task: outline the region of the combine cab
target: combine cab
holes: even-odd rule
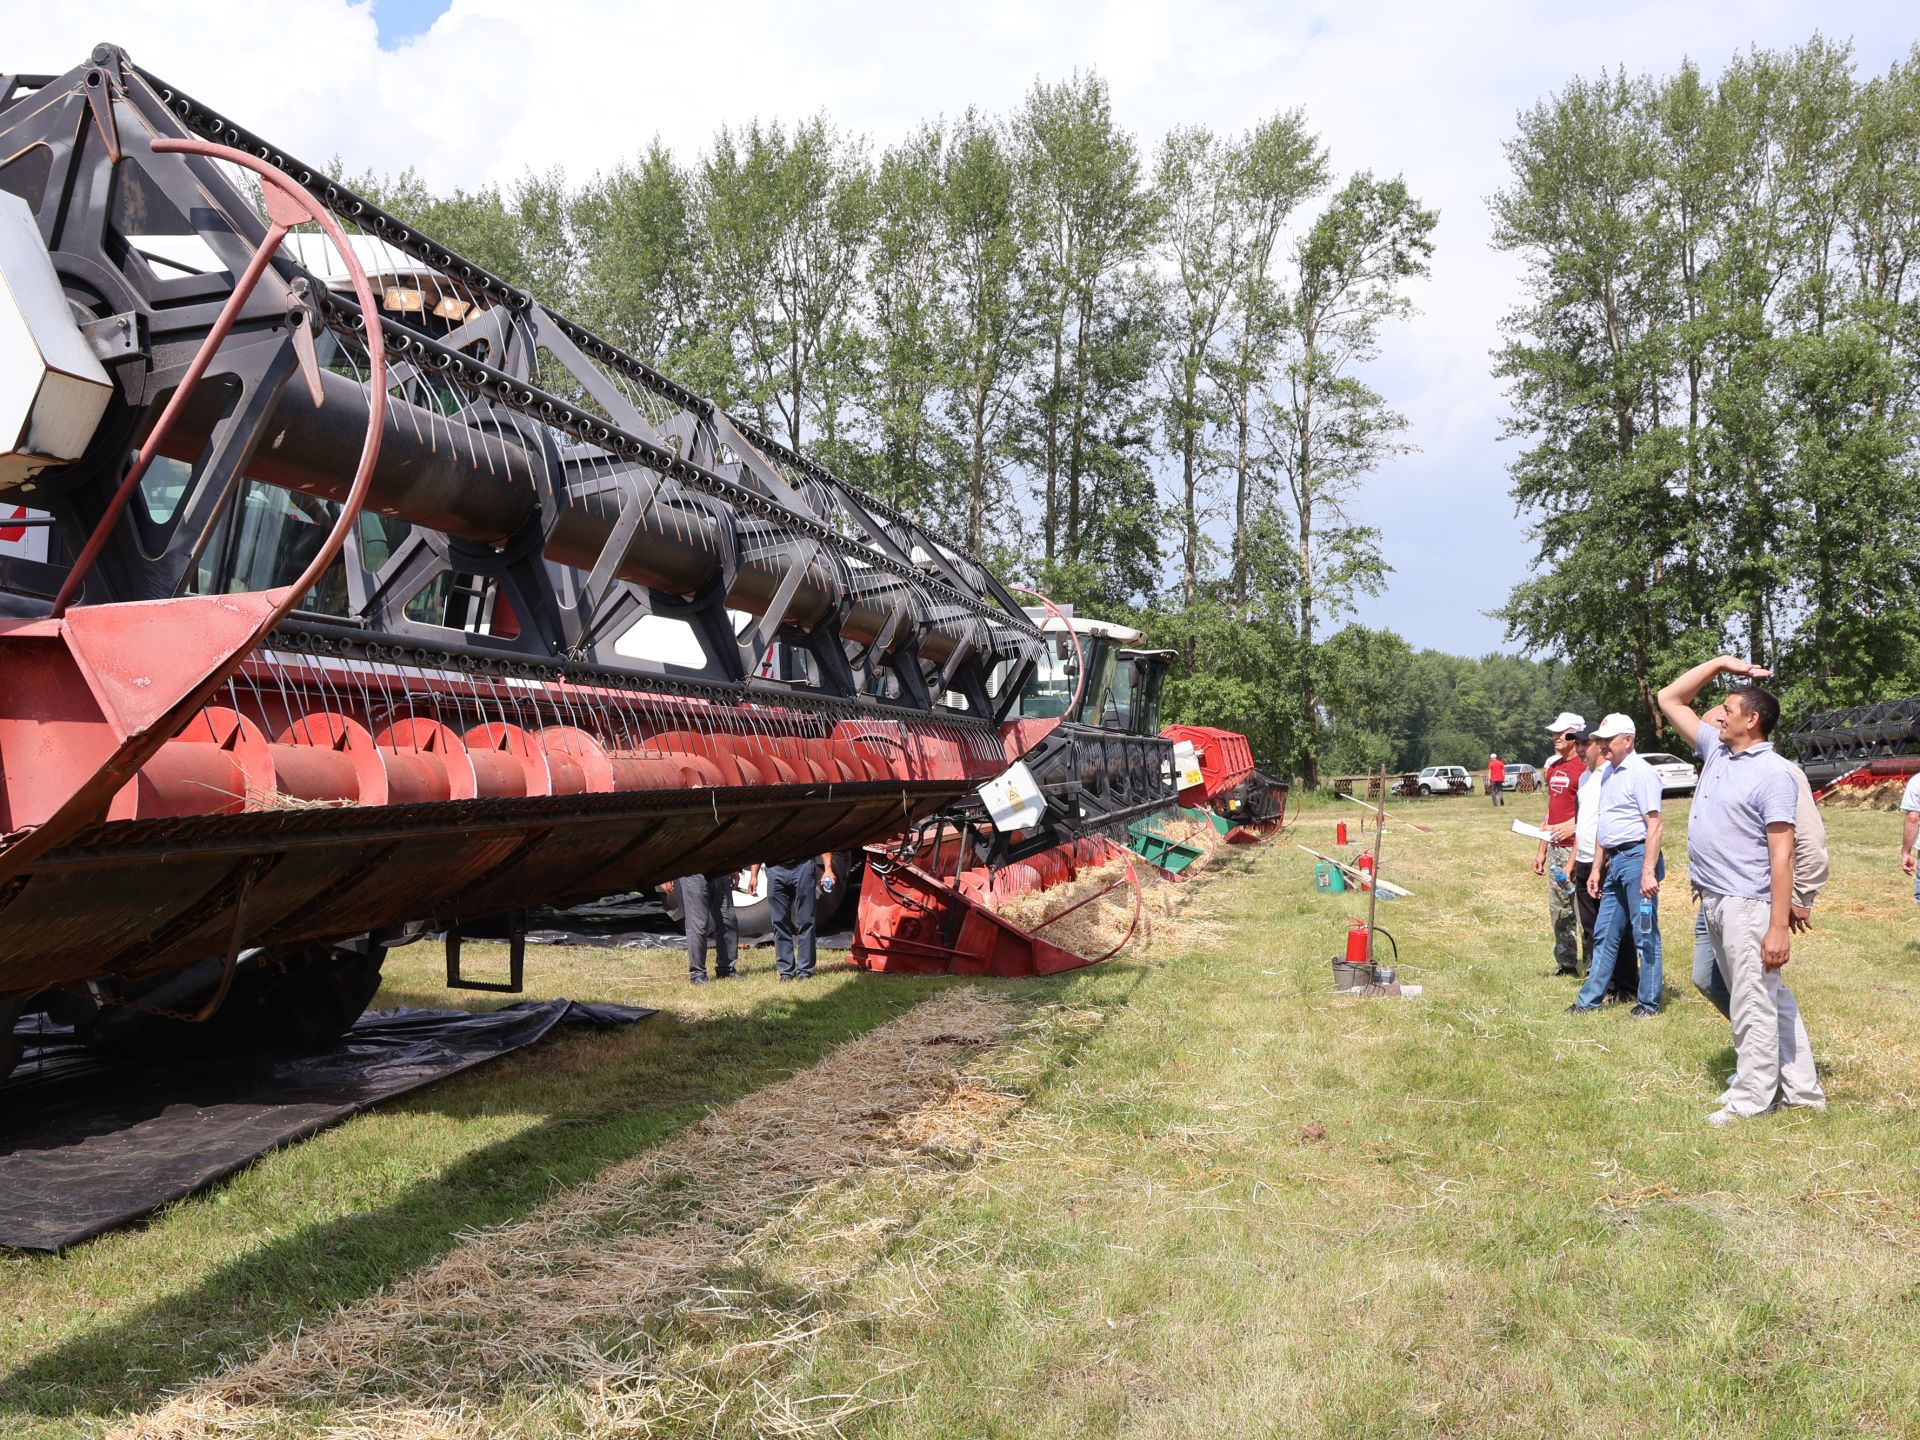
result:
[[[1058,724],[1015,713],[1048,647],[1037,625],[973,557],[833,474],[105,47],[65,76],[0,75],[0,412],[0,940],[0,1043],[22,1009],[46,1011],[103,1040],[144,1032],[186,1046],[323,1041],[353,1019],[376,987],[386,946],[414,934],[564,904],[687,874],[858,846],[962,801]],[[1125,808],[1149,760],[1090,738],[1067,746],[1086,805]],[[800,658],[782,679],[762,673],[776,645]],[[449,983],[470,983],[449,943]]]

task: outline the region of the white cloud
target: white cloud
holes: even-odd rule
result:
[[[1238,131],[1276,110],[1302,105],[1340,169],[1404,173],[1415,194],[1442,211],[1433,279],[1416,294],[1422,314],[1394,334],[1376,383],[1409,414],[1420,451],[1375,480],[1360,512],[1385,530],[1387,557],[1399,570],[1388,596],[1362,613],[1419,643],[1477,652],[1499,643],[1498,626],[1481,618],[1525,572],[1529,549],[1507,494],[1499,387],[1487,372],[1500,316],[1514,293],[1512,264],[1489,250],[1485,198],[1503,182],[1501,146],[1516,113],[1578,74],[1616,65],[1664,73],[1689,54],[1711,70],[1748,45],[1787,46],[1818,30],[1855,39],[1863,70],[1880,70],[1914,41],[1908,8],[1791,3],[1438,5],[1408,1],[1338,8],[1232,0],[1123,0],[1060,7],[1006,0],[908,9],[882,0],[804,6],[760,0],[674,6],[566,0],[458,0],[427,31],[389,52],[379,49],[370,5],[334,0],[283,0],[257,8],[222,0],[126,0],[86,5],[0,0],[0,69],[62,71],[80,63],[100,39],[124,45],[137,62],[312,161],[340,154],[349,170],[395,171],[412,163],[435,188],[503,180],[556,163],[580,181],[660,134],[683,159],[696,154],[719,124],[827,112],[839,125],[889,143],[925,117],[1011,109],[1035,80],[1096,67],[1111,81],[1118,116],[1148,147],[1174,123]]]

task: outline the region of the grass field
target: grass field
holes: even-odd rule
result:
[[[1187,939],[1054,980],[981,986],[849,974],[776,988],[767,951],[752,952],[747,981],[690,990],[672,952],[536,952],[532,990],[660,1005],[664,1014],[621,1033],[570,1036],[319,1135],[130,1231],[55,1257],[0,1256],[0,1436],[266,1435],[1429,1436],[1815,1436],[1920,1434],[1920,916],[1894,867],[1897,816],[1830,814],[1835,877],[1791,966],[1833,1107],[1714,1130],[1703,1123],[1733,1058],[1725,1023],[1689,990],[1682,813],[1669,815],[1667,1010],[1656,1020],[1564,1015],[1570,986],[1551,975],[1543,890],[1507,820],[1538,817],[1538,799],[1499,810],[1458,799],[1418,807],[1435,834],[1389,831],[1386,873],[1416,895],[1381,908],[1420,1000],[1336,998],[1328,967],[1356,898],[1315,893],[1309,859],[1289,843],[1231,855],[1198,882]],[[434,953],[398,952],[381,1003],[445,1004]],[[1334,813],[1307,815],[1306,842],[1327,849]]]

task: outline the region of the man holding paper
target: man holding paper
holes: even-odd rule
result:
[[[1551,736],[1555,758],[1545,771],[1544,781],[1547,794],[1546,834],[1540,841],[1533,866],[1535,874],[1549,876],[1549,915],[1554,938],[1556,973],[1569,976],[1579,974],[1579,929],[1571,876],[1574,854],[1572,846],[1577,812],[1578,785],[1585,766],[1576,752],[1574,736],[1586,726],[1582,716],[1564,711],[1547,728]]]

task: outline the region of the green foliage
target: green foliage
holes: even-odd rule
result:
[[[1499,368],[1511,395],[1510,433],[1527,445],[1512,467],[1514,495],[1534,521],[1536,573],[1514,591],[1504,612],[1511,636],[1567,657],[1581,681],[1656,727],[1650,695],[1676,671],[1730,647],[1777,666],[1789,714],[1913,689],[1920,476],[1914,437],[1920,426],[1920,273],[1906,264],[1920,230],[1920,51],[1866,82],[1855,79],[1849,48],[1817,37],[1795,50],[1741,55],[1714,81],[1689,64],[1670,77],[1578,79],[1522,116],[1508,151],[1513,181],[1493,201],[1497,243],[1525,260],[1527,296],[1509,318]]]
[[[1129,572],[1157,571],[1157,554],[1115,546],[1142,533],[1138,524],[1106,525],[1103,510],[1110,501],[1137,515],[1150,438],[1144,419],[1145,386],[1159,334],[1144,262],[1159,219],[1159,201],[1144,182],[1136,140],[1114,120],[1109,89],[1100,75],[1077,73],[1061,84],[1036,83],[1011,123],[1026,229],[1033,238],[1036,260],[1032,299],[1040,361],[1032,380],[1035,420],[1024,449],[1038,481],[1042,549],[1048,561],[1116,560]]]
[[[432,234],[895,504],[959,536],[1003,573],[1099,617],[1135,620],[1184,657],[1166,697],[1168,715],[1241,728],[1272,765],[1311,773],[1324,746],[1355,763],[1411,743],[1394,729],[1358,726],[1319,696],[1342,683],[1340,654],[1321,655],[1319,627],[1338,622],[1388,574],[1375,531],[1351,522],[1344,507],[1365,476],[1403,446],[1404,421],[1360,377],[1387,321],[1406,311],[1405,283],[1424,273],[1435,219],[1398,182],[1355,175],[1292,235],[1294,212],[1329,183],[1327,155],[1298,110],[1276,114],[1240,137],[1177,129],[1149,153],[1118,120],[1099,74],[1037,83],[1011,116],[924,125],[879,155],[823,117],[721,128],[704,154],[684,166],[657,141],[570,194],[553,172],[508,187],[436,197],[409,171],[390,183],[357,182]]]
[[[1280,498],[1298,545],[1295,591],[1299,667],[1295,768],[1308,785],[1316,780],[1321,680],[1316,625],[1350,610],[1357,594],[1379,594],[1389,568],[1380,554],[1378,531],[1351,523],[1345,506],[1363,478],[1404,448],[1405,419],[1359,378],[1355,369],[1376,357],[1382,326],[1411,309],[1403,284],[1427,273],[1437,213],[1420,208],[1399,179],[1382,182],[1365,173],[1353,176],[1295,245],[1280,362],[1262,406],[1261,421]]]

